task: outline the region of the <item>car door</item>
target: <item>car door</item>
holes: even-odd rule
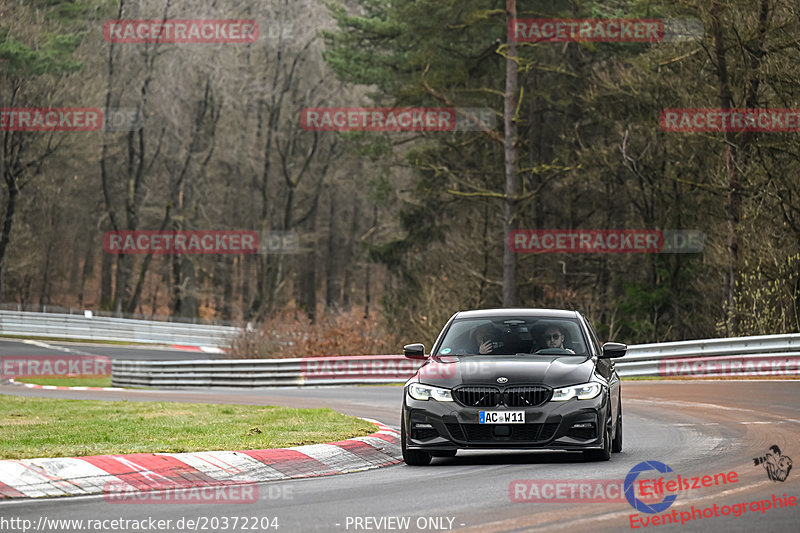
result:
[[[612,420],[616,420],[618,414],[618,410],[620,397],[620,380],[615,368],[615,364],[613,359],[597,359],[597,373],[607,380],[611,399],[611,412]],[[596,333],[590,322],[583,317],[585,323],[588,331],[591,345],[594,350],[595,354],[599,356],[602,352],[602,346]]]

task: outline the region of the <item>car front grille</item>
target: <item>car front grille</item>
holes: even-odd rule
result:
[[[485,386],[469,386],[459,388],[454,390],[455,398],[458,402],[465,406],[472,407],[492,407],[496,406],[500,403],[501,395],[498,388]]]
[[[495,407],[502,404],[508,407],[538,407],[549,401],[552,395],[552,389],[545,386],[530,385],[528,386],[513,386],[502,389],[492,386],[466,386],[455,389],[453,393],[457,402],[468,407]]]
[[[510,429],[510,435],[504,436],[495,436],[495,429],[498,425],[490,424],[462,424],[452,423],[446,424],[448,430],[455,440],[470,442],[512,441],[517,442],[544,442],[552,439],[560,423],[514,424],[503,426]]]
[[[511,407],[537,407],[549,401],[552,393],[552,389],[541,386],[518,386],[506,388],[503,392],[503,401],[506,406]]]

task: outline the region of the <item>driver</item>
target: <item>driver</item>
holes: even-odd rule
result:
[[[543,338],[544,343],[547,348],[558,348],[566,350],[572,353],[576,353],[574,351],[564,346],[565,334],[563,329],[559,326],[552,325],[554,326],[548,326],[544,333]]]

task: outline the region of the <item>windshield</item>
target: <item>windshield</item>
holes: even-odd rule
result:
[[[543,355],[587,355],[587,348],[578,321],[573,319],[538,317],[523,317],[515,318],[504,317],[493,319],[479,318],[454,320],[437,350],[437,355],[513,355],[519,353],[533,353]]]

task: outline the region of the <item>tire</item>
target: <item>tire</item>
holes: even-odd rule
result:
[[[618,409],[618,414],[616,428],[616,432],[613,440],[611,446],[611,451],[614,453],[618,453],[622,451],[623,439],[623,425],[622,416],[621,397],[620,399]]]
[[[443,451],[433,451],[429,453],[433,457],[452,457],[456,456],[457,452],[457,450],[447,450]]]
[[[407,435],[405,427],[404,415],[401,421],[401,447],[403,459],[406,464],[412,466],[425,466],[430,464],[432,458],[430,453],[417,450],[408,450],[406,444]]]
[[[599,450],[587,450],[583,451],[584,459],[587,461],[608,461],[611,456],[611,430],[607,424],[603,442],[603,449]]]

